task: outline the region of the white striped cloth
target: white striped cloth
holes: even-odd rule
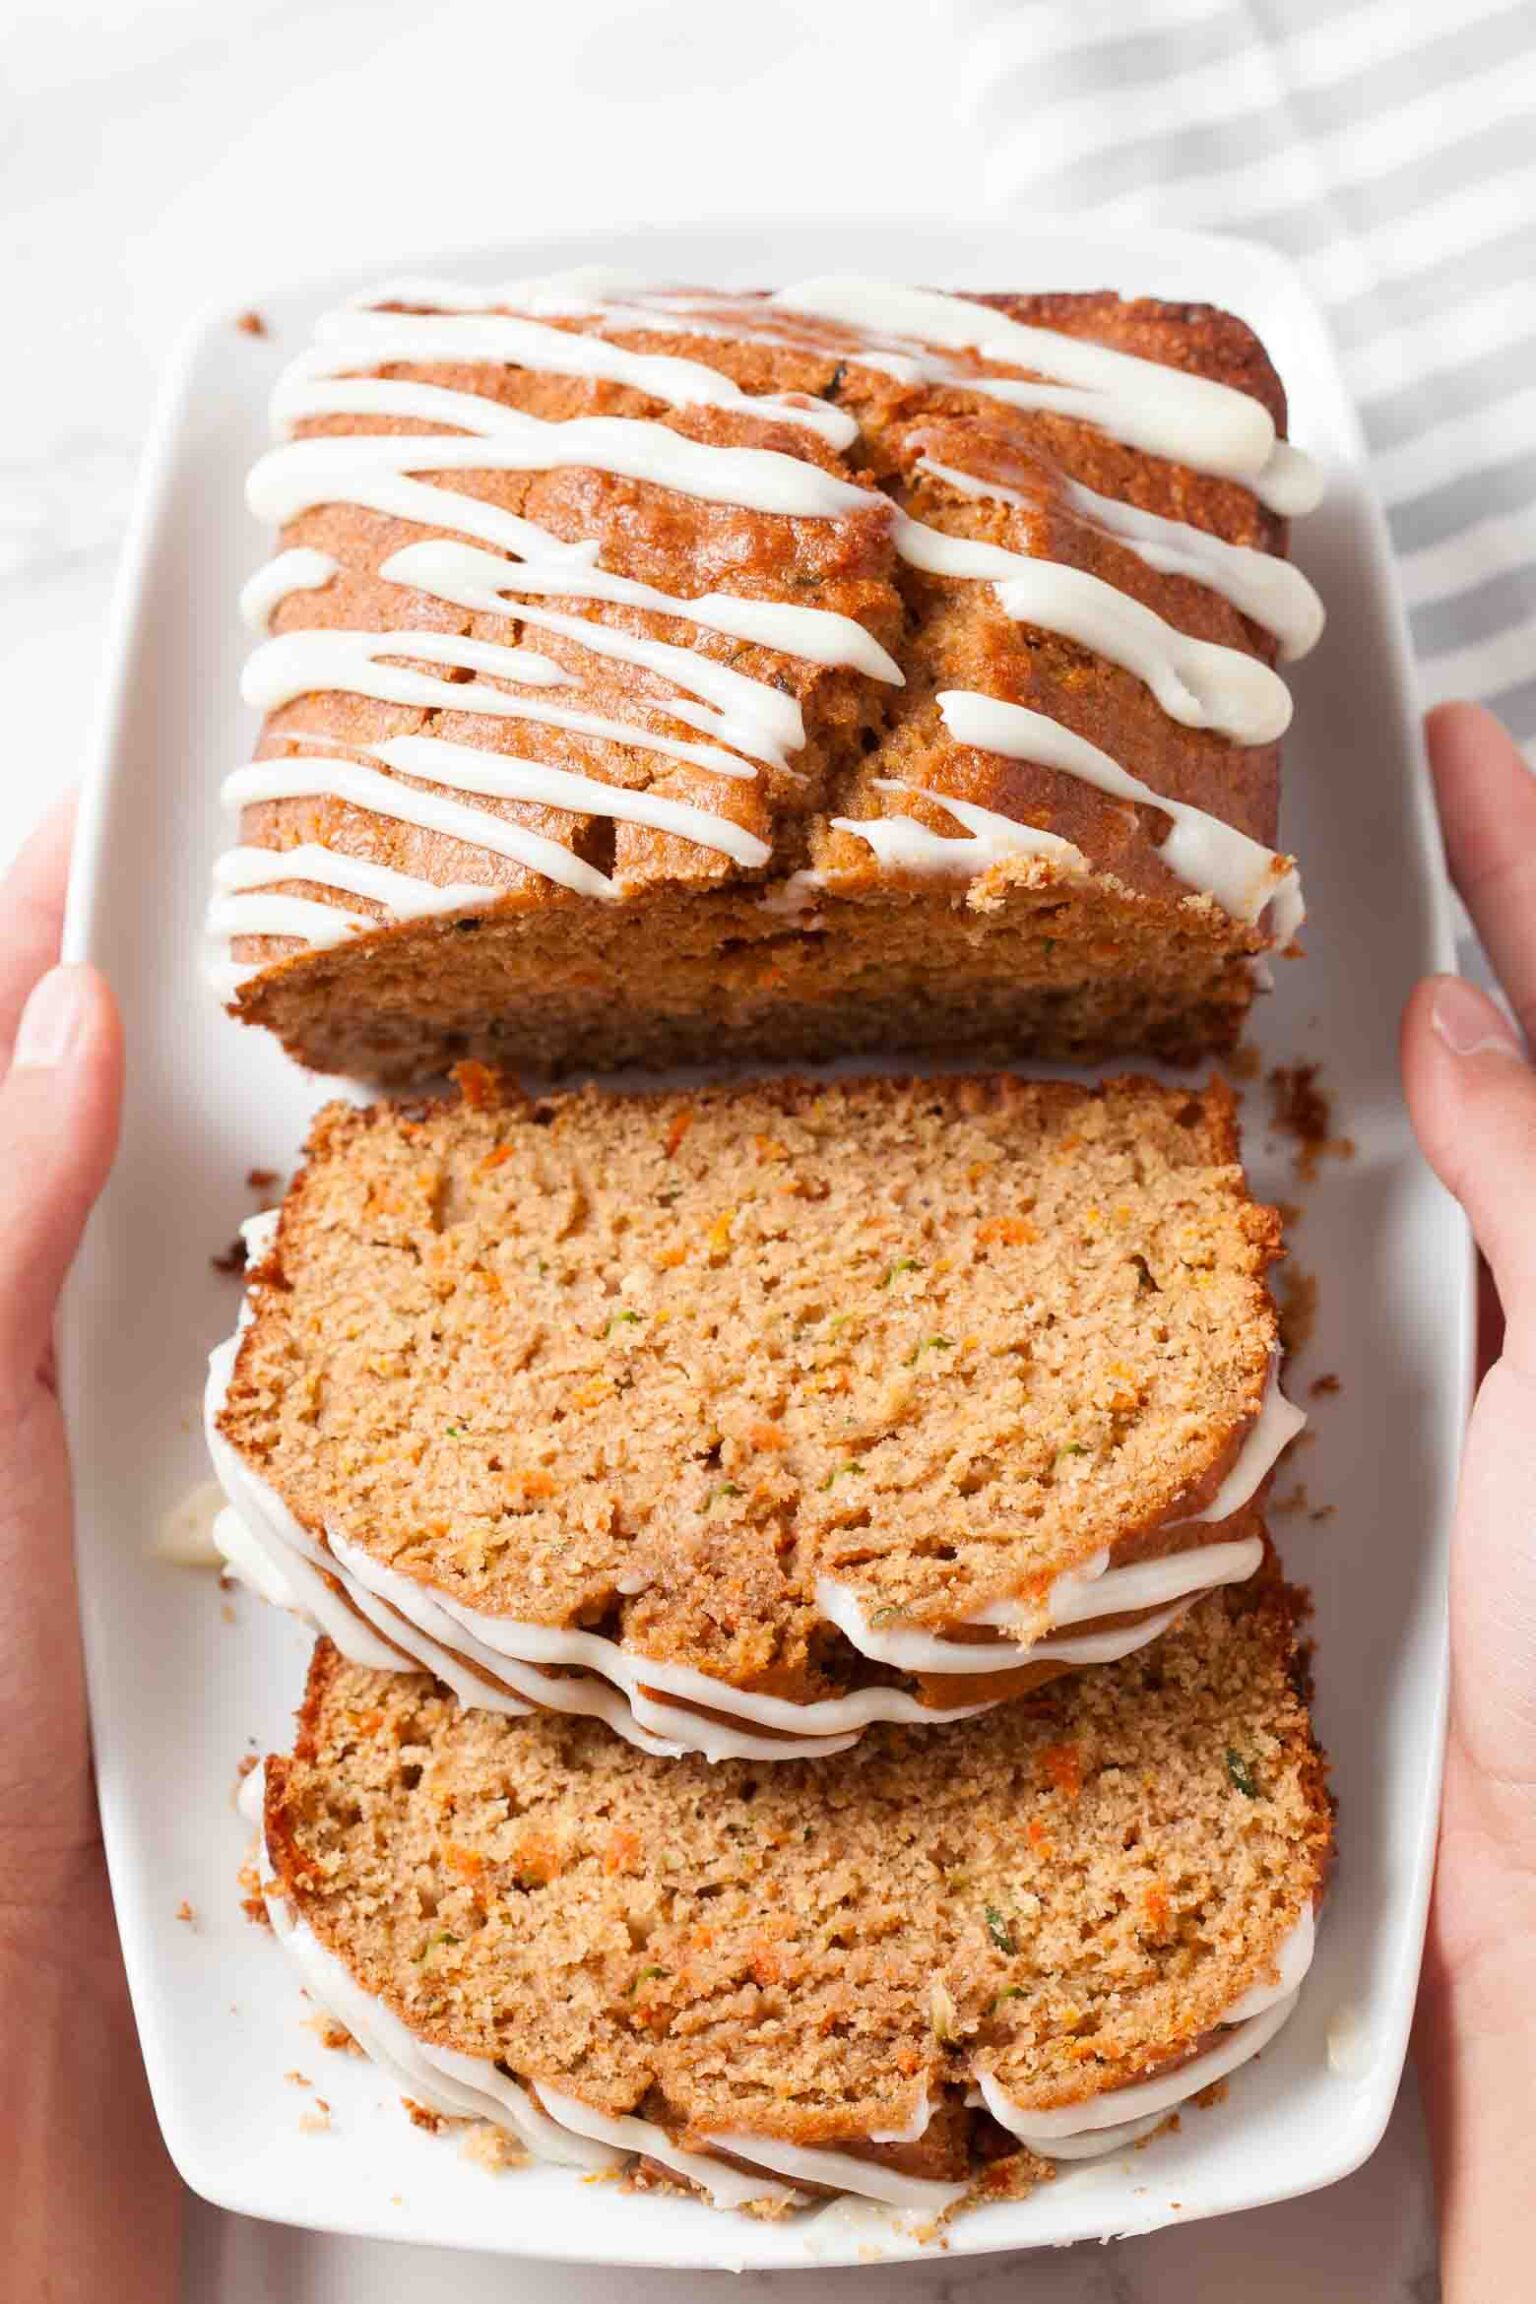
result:
[[[1265,241],[1293,257],[1326,310],[1364,422],[1398,557],[1427,701],[1469,694],[1494,707],[1528,748],[1536,749],[1536,7],[1533,0],[968,0],[967,95],[985,144],[989,189],[1002,203],[1105,221],[1224,230]]]

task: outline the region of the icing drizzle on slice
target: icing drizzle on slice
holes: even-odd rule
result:
[[[1283,946],[1291,941],[1306,916],[1294,863],[1205,811],[1157,793],[1076,732],[1028,708],[966,690],[940,691],[937,699],[945,725],[960,743],[1071,774],[1118,799],[1159,809],[1173,819],[1173,829],[1157,851],[1160,860],[1192,889],[1211,896],[1235,920],[1252,925],[1273,904],[1275,940]]]
[[[275,448],[250,475],[251,509],[279,525],[326,504],[351,505],[440,533],[394,552],[381,577],[473,613],[516,618],[598,658],[636,663],[667,687],[642,703],[706,741],[548,700],[582,677],[536,650],[427,630],[290,632],[256,650],[244,677],[246,699],[267,710],[324,690],[547,726],[659,753],[726,777],[787,773],[806,733],[795,697],[685,646],[542,604],[552,598],[633,608],[897,685],[902,669],[855,619],[791,602],[711,592],[689,600],[599,565],[596,540],[565,541],[533,521],[454,487],[452,475],[589,468],[714,503],[816,522],[880,512],[909,564],[991,584],[1006,613],[1056,633],[1137,674],[1172,718],[1253,744],[1271,741],[1290,715],[1285,688],[1259,659],[1194,639],[1085,571],[945,534],[895,511],[888,497],[779,447],[701,442],[647,416],[540,419],[483,391],[359,371],[437,365],[489,379],[510,368],[618,385],[674,409],[715,408],[757,425],[797,428],[841,453],[858,437],[854,413],[810,392],[748,392],[707,353],[711,342],[770,342],[1084,422],[1139,449],[1245,482],[1272,508],[1297,509],[1316,492],[1310,466],[1281,440],[1263,404],[1229,386],[1052,329],[1025,325],[975,300],[856,279],[810,279],[767,298],[650,287],[626,274],[594,267],[485,290],[406,280],[321,320],[313,346],[284,372],[273,405],[280,428],[322,418],[431,425],[430,433],[328,431]],[[755,870],[771,861],[766,843],[712,811],[425,737],[407,764],[386,745],[352,761],[318,738],[303,759],[257,763],[229,780],[229,798],[328,796],[510,857],[573,893],[607,901],[616,885],[554,840],[451,797],[514,798],[662,828]],[[1205,582],[1299,654],[1316,636],[1321,610],[1289,564],[1060,480],[1071,509],[1159,570]],[[1292,871],[1228,826],[1158,796],[1063,730],[1048,738],[1033,730],[1030,758],[1166,810],[1176,827],[1160,852],[1175,873],[1250,921],[1272,900],[1282,942],[1301,917]],[[913,816],[832,820],[897,870],[960,878],[1020,852],[1089,870],[1075,847],[990,811],[932,793],[965,836],[937,836]],[[217,887],[212,922],[218,934],[286,935],[319,946],[381,924],[377,917],[283,890],[299,869],[240,851]],[[310,841],[306,878],[316,890],[367,896],[386,920],[488,902],[495,892],[474,881],[443,890],[380,865],[366,891],[339,854]],[[245,587],[244,612],[259,631],[293,592],[327,585],[340,570],[329,554],[298,547],[280,553]],[[1037,716],[989,698],[952,696],[951,732],[1003,752]],[[659,332],[691,339],[687,354],[612,341]],[[970,493],[1017,494],[929,462],[926,468]],[[441,783],[435,794],[400,784],[403,775]],[[476,674],[470,682],[434,677],[431,666]]]
[[[897,552],[911,566],[940,577],[990,581],[1007,616],[1062,636],[1143,679],[1167,715],[1187,726],[1215,728],[1233,740],[1254,746],[1275,741],[1290,722],[1292,701],[1284,684],[1266,664],[1244,651],[1193,638],[1169,624],[1153,610],[1088,571],[1006,550],[988,542],[945,534],[898,511],[894,530]]]
[[[1053,402],[1042,399],[1039,387],[1019,385],[1014,405],[1057,406],[1127,444],[1248,485],[1271,510],[1292,514],[1312,510],[1321,495],[1321,476],[1311,461],[1277,437],[1273,419],[1258,400],[1228,385],[1082,338],[1015,321],[993,307],[958,296],[850,277],[827,276],[785,286],[769,299],[781,311],[812,316],[900,343],[968,351],[1051,380],[1059,387]]]

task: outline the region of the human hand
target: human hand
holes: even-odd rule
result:
[[[1529,2292],[1529,2157],[1536,2110],[1536,1075],[1503,1011],[1473,986],[1442,976],[1417,986],[1403,1022],[1403,1074],[1412,1118],[1426,1156],[1466,1210],[1492,1279],[1487,1363],[1468,1428],[1455,1521],[1451,1571],[1451,1708],[1438,1861],[1419,2017],[1418,2060],[1437,2164],[1445,2304],[1493,2304]],[[1477,707],[1453,704],[1429,715],[1430,757],[1451,872],[1527,1037],[1536,1042],[1536,780],[1497,721]]]
[[[106,982],[90,967],[56,968],[71,825],[69,809],[53,815],[27,845],[0,893],[0,1669],[7,1695],[6,1735],[0,1739],[0,2215],[0,2256],[12,2294],[74,2304],[110,2296],[161,2304],[177,2290],[181,2192],[162,2148],[147,2095],[106,1882],[92,1783],[74,1587],[68,1454],[54,1379],[52,1333],[57,1297],[115,1149],[122,1076],[122,1030]]]

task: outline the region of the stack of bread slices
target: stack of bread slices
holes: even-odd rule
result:
[[[492,2126],[526,2153],[772,2216],[845,2192],[928,2223],[1145,2138],[1266,2045],[1294,2006],[1311,1954],[1333,1830],[1298,1624],[1263,1518],[1266,1487],[1295,1430],[1268,1278],[1282,1233],[1245,1184],[1232,1091],[1216,1077],[1104,1071],[1126,1053],[1190,1063],[1231,1048],[1266,966],[1303,917],[1296,863],[1275,846],[1284,659],[1315,640],[1322,614],[1283,543],[1316,491],[1263,349],[1226,314],[1102,295],[964,298],[835,277],[764,293],[688,291],[587,272],[479,291],[405,282],[326,319],[284,376],[251,503],[284,534],[245,598],[261,633],[245,689],[266,714],[254,760],[230,779],[240,839],[219,861],[211,923],[230,1004],[305,1060],[403,1093],[322,1109],[283,1207],[251,1224],[242,1322],[210,1364],[208,1419],[229,1566],[319,1635],[292,1747],[250,1779],[258,1909],[308,1986],[420,2113]],[[782,1077],[776,1066],[852,1054],[866,1074]],[[1020,1057],[1094,1066],[1067,1079],[1000,1069]],[[624,1086],[546,1084],[619,1063]]]

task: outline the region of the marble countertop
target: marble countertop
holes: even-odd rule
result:
[[[948,0],[574,0],[540,11],[521,0],[327,0],[20,0],[0,96],[0,292],[12,347],[0,385],[0,671],[9,717],[7,767],[0,779],[0,860],[45,804],[74,781],[96,711],[98,654],[133,473],[159,370],[178,328],[200,304],[332,267],[400,271],[419,253],[534,230],[696,215],[962,213],[981,207],[979,155],[960,100],[964,72]],[[879,2294],[933,2304],[993,2304],[1020,2293],[1056,2304],[1188,2304],[1239,2295],[1245,2304],[1427,2304],[1437,2294],[1429,2188],[1417,2103],[1409,2083],[1382,2148],[1357,2176],[1321,2195],[1224,2222],[1066,2253],[885,2269]],[[528,2304],[705,2304],[758,2292],[762,2278],[571,2270],[321,2237],[233,2218],[194,2203],[184,2293],[195,2304],[472,2304],[514,2293]],[[864,2273],[799,2274],[803,2304],[870,2292]]]

